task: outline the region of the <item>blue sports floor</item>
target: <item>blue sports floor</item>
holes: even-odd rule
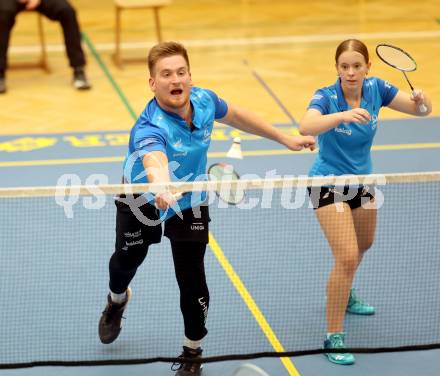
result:
[[[275,321],[274,307],[258,306],[258,301],[264,301],[264,294],[279,294],[283,298],[284,312],[298,312],[298,300],[290,298],[299,290],[306,292],[309,286],[307,279],[298,280],[298,286],[285,285],[293,271],[303,268],[301,254],[295,252],[276,255],[285,261],[278,270],[265,270],[264,257],[258,265],[259,255],[263,255],[266,249],[259,248],[259,236],[253,223],[247,223],[240,213],[217,220],[213,212],[212,230],[218,242],[212,244],[206,258],[208,279],[213,275],[210,287],[213,301],[225,291],[234,296],[231,306],[241,308],[233,311],[242,314],[238,318],[231,315],[230,307],[211,304],[208,326],[213,328],[205,344],[207,354],[217,335],[227,343],[228,336],[221,337],[219,331],[223,326],[232,339],[235,330],[239,333],[249,331],[255,338],[255,342],[267,344],[266,337],[219,265],[216,252],[220,247],[235,266],[238,255],[242,259],[235,271],[241,279],[282,346],[295,342],[295,331],[289,332],[289,320],[302,322],[302,316],[313,317],[318,326],[323,324],[324,289],[320,290],[321,298],[317,307],[304,307],[304,314],[293,318],[285,317],[283,322]],[[24,134],[0,136],[0,187],[37,186],[55,186],[62,174],[73,174],[78,177],[76,183],[95,183],[98,174],[101,183],[119,183],[121,174],[121,168],[129,133],[125,130],[118,132],[67,133],[30,135]],[[426,119],[381,120],[372,153],[375,173],[439,171],[440,149],[440,117],[430,117]],[[331,364],[321,355],[285,359],[267,358],[251,360],[272,376],[302,375],[306,376],[363,375],[412,376],[416,374],[427,376],[438,376],[440,367],[440,350],[394,353],[370,355],[357,355],[357,364],[351,367],[342,367]],[[253,174],[262,177],[306,174],[315,156],[313,153],[290,153],[273,142],[241,134],[244,159],[240,161],[231,161],[242,175]],[[172,375],[169,364],[156,363],[148,365],[83,367],[37,367],[28,369],[0,370],[0,376],[95,376],[140,375],[159,376]],[[118,345],[107,352],[97,340],[95,333],[100,311],[105,303],[107,255],[99,266],[94,265],[102,277],[102,284],[94,290],[93,286],[73,285],[67,277],[63,285],[67,290],[57,291],[60,302],[70,288],[93,291],[85,297],[95,304],[87,307],[92,313],[89,319],[92,333],[81,338],[84,344],[106,354],[117,353]],[[226,160],[225,156],[233,137],[240,134],[219,124],[213,135],[208,164]],[[327,271],[331,261],[330,254],[317,224],[309,213],[310,221],[305,223],[310,234],[316,234],[318,255],[322,269]],[[203,376],[231,376],[242,361],[206,364]],[[365,261],[365,269],[360,269],[361,279],[371,279],[378,285],[383,284],[387,294],[387,269],[376,273],[371,266],[374,254]],[[433,279],[425,282],[433,297],[430,312],[440,312],[439,279],[433,274]],[[161,262],[170,264],[169,254],[154,252],[146,260],[147,270],[158,271]],[[383,330],[394,327],[394,321],[385,321],[387,309],[379,310],[369,327]],[[130,320],[139,320],[134,312],[127,311],[127,321],[118,344],[130,346]],[[182,338],[181,333],[168,333],[168,337],[162,340],[178,352]],[[36,340],[30,327],[22,332],[23,352]],[[253,250],[236,255],[232,251],[236,238]],[[386,306],[386,295],[368,297],[378,308]],[[171,298],[164,301],[164,316],[179,303]],[[18,213],[13,213],[11,221],[2,214],[0,221],[6,230],[10,222],[18,221]],[[14,315],[17,307],[2,309],[3,327],[9,315]],[[284,226],[298,236],[301,226],[297,223],[290,224],[286,221]],[[438,327],[422,328],[439,341],[440,331]],[[144,325],[145,336],[154,331],[154,323],[147,320]],[[34,229],[31,235],[42,242],[46,239],[45,233]],[[362,320],[351,319],[349,323],[362,333]],[[138,281],[136,291],[137,301],[142,301],[144,290]],[[311,341],[324,330],[314,332],[314,328],[304,327],[302,331],[311,333]],[[287,131],[292,130],[293,118],[287,113],[292,123],[276,125]],[[381,231],[391,231],[379,210],[379,221],[384,224]],[[7,338],[0,347],[4,352],[14,340]],[[168,280],[173,278],[172,268],[168,268],[169,274],[157,276]],[[390,236],[381,242],[399,241],[398,235]],[[2,281],[7,283],[7,267],[2,269]],[[180,321],[179,314],[170,314],[170,320]],[[56,255],[52,261],[63,263],[62,256]],[[438,267],[438,257],[432,259],[431,266]],[[121,110],[130,109],[130,104],[121,103]],[[401,319],[411,325],[411,316]],[[80,331],[89,332],[85,323]],[[276,93],[270,92],[271,100],[276,98]],[[399,283],[408,283],[412,281],[401,279]],[[45,224],[47,229],[58,224]],[[60,334],[60,349],[64,345]],[[107,241],[110,245],[113,240],[108,236]],[[399,332],[397,336],[405,336],[405,332]],[[280,102],[274,102],[284,111]],[[70,241],[76,241],[74,232]],[[45,276],[35,276],[41,281]],[[390,307],[398,312],[400,307]],[[326,279],[323,272],[321,283]],[[439,208],[429,208],[437,212]],[[405,213],[406,217],[415,213]],[[238,324],[230,324],[234,319]],[[49,321],[57,318],[47,317]]]
[[[0,183],[1,187],[47,185],[54,185],[63,173],[77,174],[83,184],[91,174],[101,174],[107,177],[109,183],[117,183],[120,177],[121,157],[125,151],[126,132],[67,134],[28,136],[22,135],[0,137],[1,160],[0,165]],[[381,121],[373,152],[375,171],[379,173],[429,171],[437,171],[440,154],[440,136],[439,117],[426,119],[392,120]],[[440,364],[438,360],[439,350],[366,355],[357,355],[357,364],[352,367],[335,366],[326,361],[322,355],[299,357],[283,363],[278,359],[264,358],[251,361],[273,376],[294,375],[412,375],[416,373],[428,376],[437,375]],[[245,155],[243,161],[234,161],[236,169],[243,174],[252,173],[264,178],[266,174],[293,175],[305,174],[314,157],[311,153],[294,154],[287,152],[273,142],[255,138],[246,139],[245,135],[242,144]],[[86,367],[49,367],[0,371],[0,375],[22,376],[41,375],[120,375],[171,375],[169,364],[158,363],[149,365]],[[236,271],[246,283],[247,289],[257,303],[261,294],[275,294],[280,290],[278,284],[283,284],[285,273],[292,272],[295,262],[295,254],[286,263],[286,268],[280,268],[271,279],[271,286],[264,288],[254,274],[264,273],[253,268],[246,271],[244,260]],[[214,213],[212,230],[219,244],[227,253],[231,240],[230,232],[244,221],[240,216],[230,215],[231,221],[226,225],[217,222]],[[212,254],[207,254],[208,274],[213,273],[219,278],[213,278],[214,285],[210,286],[213,296],[233,288],[225,274],[221,281],[222,274]],[[210,152],[210,163],[226,159],[221,155],[229,148],[231,141],[231,129],[219,126],[218,131],[227,136],[225,140],[214,140]],[[242,361],[206,364],[204,376],[229,376]],[[284,323],[271,322],[271,307],[259,307],[282,344],[294,340],[294,333],[286,333]],[[243,316],[238,320],[251,331],[259,332],[254,317],[245,309],[241,309]],[[211,306],[210,320],[233,320],[228,315],[228,308]],[[252,243],[253,232],[243,228],[242,233],[248,240],[258,255],[258,241]],[[326,261],[331,263],[325,243],[321,243]],[[154,270],[156,252],[147,259]],[[181,339],[178,334],[173,342],[177,352]],[[227,254],[232,264],[237,255]],[[33,145],[39,145],[38,149],[27,151],[23,149],[31,149]],[[380,326],[380,312],[375,318]],[[253,256],[249,253],[243,253],[240,257]],[[238,293],[235,304],[241,304]],[[171,301],[166,304],[171,307],[177,301]],[[261,341],[266,341],[265,335],[261,333]],[[316,224],[314,229],[319,235],[319,229]],[[277,125],[287,129],[289,125]],[[256,265],[249,259],[249,265]],[[379,305],[382,299],[375,299]],[[205,345],[209,349],[209,339]],[[435,288],[433,294],[439,294]],[[130,341],[126,336],[123,341]],[[105,296],[105,288],[101,294]]]

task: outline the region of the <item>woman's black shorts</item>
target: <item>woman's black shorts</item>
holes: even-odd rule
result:
[[[347,186],[341,187],[323,187],[308,187],[309,196],[314,209],[317,209],[332,204],[340,202],[346,202],[352,210],[360,207],[364,204],[374,199],[374,187],[370,186],[354,187]]]

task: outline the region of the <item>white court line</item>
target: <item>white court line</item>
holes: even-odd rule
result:
[[[379,40],[402,39],[413,39],[440,38],[440,30],[434,30],[432,31],[394,32],[372,33],[334,34],[319,34],[282,36],[251,38],[211,39],[202,39],[180,40],[187,47],[210,47],[258,45],[300,44],[305,44],[313,42],[333,42],[353,38],[364,40]],[[11,54],[30,53],[39,53],[39,46],[12,46],[9,50]],[[139,42],[123,43],[121,48],[128,49],[142,49],[149,48],[157,42],[150,42]],[[110,51],[114,50],[114,43],[97,43],[96,48],[100,51]],[[55,45],[47,45],[47,50],[51,52],[60,52],[64,51],[64,45],[59,44]]]

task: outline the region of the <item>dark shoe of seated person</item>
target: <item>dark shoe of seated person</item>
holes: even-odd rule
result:
[[[91,88],[91,84],[89,82],[87,78],[83,67],[76,67],[78,68],[74,68],[73,75],[73,85],[75,89],[80,90],[88,90]]]
[[[5,93],[6,93],[6,81],[4,76],[0,76],[0,94]]]

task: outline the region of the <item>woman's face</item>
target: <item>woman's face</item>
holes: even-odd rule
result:
[[[337,71],[339,76],[341,80],[341,84],[347,88],[356,88],[361,87],[364,79],[368,73],[371,64],[370,62],[366,62],[364,57],[361,53],[354,51],[344,51],[339,57],[336,66]]]

